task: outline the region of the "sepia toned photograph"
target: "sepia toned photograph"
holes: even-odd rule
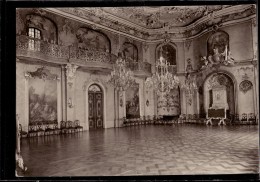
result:
[[[16,177],[47,177],[138,176],[246,174],[259,174],[259,168],[259,91],[257,17],[256,4],[236,4],[230,5],[133,6],[117,7],[72,7],[16,8],[16,150],[15,154],[16,164]]]

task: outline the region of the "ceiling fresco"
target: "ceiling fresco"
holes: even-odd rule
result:
[[[224,24],[234,21],[244,21],[251,18],[256,15],[256,6],[252,4],[246,5],[218,5],[184,6],[156,6],[116,7],[95,7],[61,8],[46,8],[45,11],[52,13],[57,13],[67,17],[73,16],[73,18],[83,22],[95,30],[101,30],[106,29],[110,31],[129,35],[132,38],[136,38],[140,40],[147,40],[151,41],[158,40],[179,40],[195,36],[205,31],[216,30]],[[72,25],[74,28],[76,25]]]
[[[231,5],[216,5],[214,6],[171,6],[151,7],[153,6],[147,7],[111,7],[95,8],[96,10],[92,8],[84,8],[87,10],[93,11],[99,14],[110,14],[140,26],[151,29],[156,29],[161,28],[165,26],[174,27],[183,27],[188,25],[203,17],[212,12],[217,11],[230,6]]]

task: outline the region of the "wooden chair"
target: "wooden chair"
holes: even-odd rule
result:
[[[127,126],[127,124],[126,117],[123,117],[123,126]]]
[[[53,134],[53,128],[50,127],[50,123],[48,121],[45,126],[45,130],[44,135],[49,135]]]
[[[83,131],[83,126],[80,126],[80,121],[79,120],[75,120],[74,122],[74,126],[76,130],[77,131],[81,131],[79,130]]]
[[[151,120],[151,124],[155,124],[157,119],[156,115],[153,115],[153,116]]]
[[[29,132],[23,131],[22,126],[23,125],[19,124],[19,132],[21,137],[27,137],[28,133]]]
[[[247,124],[248,121],[247,114],[243,113],[242,116],[241,120],[242,124]]]
[[[67,128],[69,133],[75,133],[76,129],[74,125],[73,127],[73,122],[69,120],[68,122],[67,120]]]
[[[53,134],[60,134],[61,132],[61,131],[58,126],[58,121],[55,121],[53,125]]]
[[[250,124],[256,124],[256,115],[255,117],[254,113],[249,113],[248,116],[248,120]]]
[[[181,120],[181,124],[182,123],[186,122],[186,114],[182,114],[181,117],[180,122]]]
[[[61,121],[60,124],[60,128],[62,135],[64,133],[68,133],[68,130],[66,124],[67,126],[67,122],[65,121]]]
[[[146,122],[146,124],[152,124],[152,120],[150,115],[146,116],[145,120]]]
[[[43,128],[43,123],[42,122],[38,122],[37,125],[37,136],[44,136],[44,132],[45,132]]]
[[[29,137],[33,137],[37,136],[38,132],[37,133],[37,128],[35,124],[30,123],[28,127],[28,135]]]
[[[235,114],[235,119],[234,117],[235,122],[234,123],[238,122],[239,123],[240,123],[239,114]]]

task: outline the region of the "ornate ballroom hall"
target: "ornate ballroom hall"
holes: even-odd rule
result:
[[[16,118],[17,134],[16,157],[16,176],[32,177],[83,176],[131,176],[176,175],[259,174],[259,158],[258,153],[259,135],[258,131],[259,109],[257,18],[255,4],[231,5],[163,6],[108,7],[16,8]]]

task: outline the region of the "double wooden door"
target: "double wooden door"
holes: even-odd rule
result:
[[[88,92],[89,111],[89,129],[98,129],[103,128],[103,101],[102,92]]]

